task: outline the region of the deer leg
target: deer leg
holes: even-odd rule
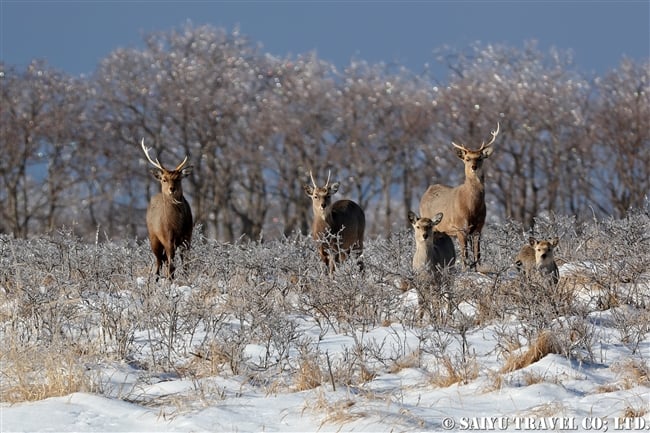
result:
[[[175,250],[174,246],[170,246],[165,248],[165,250],[167,257],[167,275],[169,279],[173,279],[174,275],[175,268],[173,263],[174,261],[175,254]]]
[[[186,259],[190,249],[191,245],[191,239],[184,239],[179,246],[179,254],[181,262],[181,265],[184,271],[187,271]]]
[[[334,272],[336,268],[336,261],[334,257],[330,257],[329,262],[329,267],[328,265],[329,270],[329,274],[332,275]]]
[[[330,261],[332,261],[328,252],[328,248],[326,244],[322,243],[319,248],[319,252],[320,254],[321,260],[325,265],[327,267],[331,275],[331,267],[333,266]]]
[[[418,288],[418,319],[421,323],[423,321],[426,310],[426,303],[425,294],[421,292],[422,288]]]
[[[356,257],[358,267],[360,272],[364,272],[364,264],[362,258],[363,248],[363,244],[360,242],[355,244],[353,247],[354,256]]]
[[[480,246],[481,232],[475,232],[472,236],[473,251],[474,257],[473,268],[476,268],[478,264],[480,264],[481,255],[480,250]]]
[[[418,320],[423,323],[426,314],[428,316],[430,322],[434,319],[433,294],[433,289],[434,279],[427,273],[416,276],[415,281],[416,290],[418,297]]]
[[[324,261],[328,269],[329,274],[330,276],[334,273],[336,265],[336,261],[338,260],[338,253],[336,252],[332,252],[332,251],[328,249],[324,254]]]
[[[154,254],[156,261],[156,278],[157,280],[160,273],[160,269],[165,260],[165,253],[164,248],[162,244],[159,239],[154,237],[155,238],[150,238],[151,249]]]
[[[463,270],[466,270],[468,265],[468,249],[469,247],[468,242],[469,240],[464,230],[458,231],[457,238],[459,243],[459,247],[461,255],[461,263]]]

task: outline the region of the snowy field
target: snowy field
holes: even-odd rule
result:
[[[469,383],[438,386],[421,367],[406,367],[394,372],[382,372],[361,386],[339,386],[335,392],[329,383],[307,391],[276,390],[250,383],[246,376],[213,377],[194,380],[165,375],[144,378],[142,372],[124,365],[107,366],[101,371],[115,388],[116,397],[84,393],[75,393],[34,402],[2,405],[2,431],[94,431],[367,431],[429,431],[474,429],[543,430],[569,429],[606,431],[627,426],[649,426],[650,387],[633,362],[640,358],[623,345],[614,343],[618,334],[608,326],[609,314],[604,313],[591,316],[598,324],[593,330],[600,335],[599,362],[580,363],[552,353],[516,372],[500,374],[493,326],[472,333],[468,339],[475,352],[479,366],[478,378]],[[376,328],[365,337],[387,347],[403,344],[417,346],[417,336],[400,327]],[[353,344],[352,339],[332,334],[320,341],[321,348],[334,356]],[[645,339],[638,348],[648,356],[650,340]]]
[[[561,286],[550,291],[521,278],[510,265],[494,266],[516,251],[503,247],[505,230],[485,235],[494,247],[485,247],[489,272],[456,271],[449,291],[439,297],[431,315],[421,319],[409,264],[412,248],[409,235],[368,243],[365,275],[345,265],[331,278],[322,272],[309,239],[292,239],[264,244],[220,245],[197,236],[188,271],[172,284],[147,277],[151,257],[146,243],[83,245],[68,234],[35,242],[3,238],[0,243],[3,272],[0,282],[2,331],[0,427],[1,432],[284,431],[441,431],[445,430],[576,431],[650,430],[650,281],[647,215],[637,237],[616,222],[594,228],[588,241],[565,230],[556,256],[560,262]],[[628,243],[630,251],[593,253],[618,242]]]

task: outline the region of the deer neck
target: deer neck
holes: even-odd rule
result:
[[[327,219],[329,208],[322,210],[319,208],[314,208],[314,217],[312,225],[312,230],[314,237],[321,233],[325,232],[329,227]]]
[[[183,206],[185,201],[183,196],[182,193],[176,197],[172,195],[166,194],[163,193],[164,200],[166,204],[173,206]]]
[[[433,247],[432,244],[420,241],[418,241],[416,245],[416,250],[413,257],[413,267],[417,270],[422,270],[426,268],[430,259]]]
[[[482,174],[478,175],[475,173],[468,173],[463,184],[460,188],[465,196],[467,201],[484,200],[485,191]]]
[[[313,207],[314,217],[314,221],[318,221],[322,223],[325,223],[329,214],[331,210],[331,206],[329,206],[324,209],[320,208],[320,206],[315,206]]]
[[[465,171],[465,183],[476,183],[482,186],[484,182],[484,178],[485,176],[484,171],[482,166],[480,166],[474,171],[468,166],[466,166]]]

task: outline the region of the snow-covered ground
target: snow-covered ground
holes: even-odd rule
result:
[[[243,376],[232,375],[186,379],[174,374],[146,375],[136,367],[120,363],[104,365],[100,371],[105,394],[79,393],[33,402],[0,405],[0,426],[2,432],[27,431],[81,431],[86,432],[133,431],[427,431],[480,429],[495,430],[579,430],[602,431],[636,427],[650,429],[650,390],[647,377],[637,377],[645,371],[637,362],[650,358],[650,338],[643,339],[632,355],[632,348],[620,342],[619,332],[611,327],[613,310],[590,313],[589,317],[599,344],[595,349],[597,362],[583,363],[552,353],[529,365],[511,372],[502,372],[496,335],[502,325],[487,326],[471,332],[467,338],[477,370],[476,378],[465,383],[442,386],[420,362],[434,362],[430,356],[399,368],[385,369],[361,385],[333,387],[327,380],[315,388],[303,391],[292,390],[290,386],[260,385]],[[369,330],[358,337],[383,349],[387,359],[394,359],[399,351],[408,354],[418,347],[418,331],[394,324]],[[302,321],[302,334],[311,337],[321,352],[335,358],[354,345],[354,338],[332,332],[318,338],[318,330],[314,323]],[[251,358],[264,349],[250,344],[245,350]]]
[[[486,364],[478,379],[466,385],[435,386],[419,368],[406,368],[398,372],[381,374],[362,387],[333,390],[329,384],[308,391],[292,392],[266,392],[246,384],[242,378],[204,378],[200,384],[185,380],[167,379],[139,389],[140,397],[159,398],[163,400],[155,407],[145,407],[137,403],[85,393],[79,393],[35,402],[1,406],[2,432],[23,431],[54,432],[77,431],[87,432],[142,431],[427,431],[475,429],[546,430],[571,429],[605,431],[632,425],[650,428],[649,418],[650,390],[646,385],[629,387],[626,362],[630,353],[623,347],[613,345],[602,348],[603,363],[581,365],[558,355],[551,354],[523,369],[503,376],[497,385],[488,365],[495,364],[489,328],[472,335],[472,342]],[[208,396],[206,401],[182,401],[193,396],[198,385],[212,390],[220,397]],[[646,414],[640,418],[621,419],[629,409],[646,409]],[[373,338],[390,338],[392,333],[385,329],[377,329]],[[128,367],[118,372],[126,387],[130,385]],[[647,340],[641,349],[647,352],[650,348]],[[535,377],[534,383],[528,384],[526,377]]]
[[[157,347],[149,341],[165,330],[137,328],[129,345],[135,357],[100,357],[84,364],[97,389],[29,402],[0,403],[0,432],[30,432],[259,431],[392,431],[494,430],[523,431],[601,431],[650,429],[650,316],[647,305],[618,301],[604,306],[602,288],[585,282],[575,285],[574,300],[585,307],[579,320],[561,316],[564,348],[575,343],[570,356],[557,349],[535,353],[515,315],[478,320],[479,307],[473,303],[458,304],[456,313],[467,319],[467,334],[462,333],[462,319],[452,326],[392,319],[373,325],[328,324],[324,317],[291,307],[283,319],[295,337],[275,367],[267,368],[270,347],[283,347],[265,344],[261,338],[244,343],[240,370],[227,368],[225,360],[210,364],[206,347],[198,347],[207,330],[197,325],[178,352],[184,354],[177,367],[163,368],[151,360]],[[126,320],[132,308],[137,315],[141,308],[160,308],[137,304],[131,296],[148,288],[146,278],[138,277],[124,283],[135,290],[112,289],[105,294]],[[466,273],[458,277],[456,285],[487,290],[494,286],[494,274]],[[389,287],[397,301],[393,318],[418,306],[414,290],[403,292]],[[562,278],[583,273],[608,273],[608,269],[577,261],[559,267]],[[191,301],[198,288],[191,285],[170,285],[164,282],[153,290],[169,290],[175,299]],[[301,362],[311,357],[318,365],[312,374],[320,375],[311,387],[299,379]],[[634,282],[634,299],[648,299],[650,280],[646,274]],[[217,300],[205,298],[198,301],[214,303],[204,311],[213,311],[220,301],[238,296],[231,288],[217,290]],[[95,312],[88,305],[107,301],[93,292],[81,303],[89,312],[73,310],[74,318]],[[10,318],[16,301],[7,285],[0,315]],[[300,292],[287,291],[283,302],[300,304]],[[504,367],[515,357],[533,359],[511,368]],[[255,253],[264,254],[276,254],[267,244]],[[91,330],[84,335],[101,337],[105,331]],[[521,343],[506,347],[510,337]],[[187,366],[207,363],[204,369]],[[235,273],[230,283],[242,281]],[[347,367],[351,373],[347,381],[344,373]],[[87,283],[80,282],[81,294]],[[327,320],[337,320],[333,312]],[[281,296],[271,290],[269,296]],[[8,362],[0,353],[0,362]]]

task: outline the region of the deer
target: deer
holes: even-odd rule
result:
[[[312,201],[313,219],[311,230],[313,239],[319,244],[318,248],[320,257],[328,269],[331,276],[334,271],[337,263],[342,263],[352,252],[356,255],[360,271],[364,267],[361,257],[363,249],[365,226],[365,214],[362,208],[354,201],[345,199],[332,202],[332,197],[338,190],[341,183],[337,182],[330,184],[331,171],[324,186],[318,187],[310,170],[311,185],[305,183],[302,188]]]
[[[191,243],[193,224],[193,220],[191,208],[183,194],[181,180],[190,174],[192,166],[187,166],[188,156],[172,170],[165,168],[159,161],[157,157],[155,161],[149,155],[150,149],[145,146],[143,137],[141,146],[147,159],[155,168],[150,171],[161,184],[161,192],[152,197],[148,205],[146,216],[146,221],[151,248],[156,260],[156,281],[160,274],[161,267],[166,263],[167,278],[172,279],[174,274],[174,261],[176,249],[180,247],[181,262],[183,262],[183,250],[189,250]]]
[[[485,193],[483,163],[493,152],[492,146],[499,132],[499,122],[496,130],[491,132],[491,140],[487,143],[483,142],[479,149],[472,150],[452,142],[457,156],[464,162],[465,179],[463,184],[453,187],[441,184],[430,185],[422,196],[420,203],[420,216],[431,218],[440,211],[446,216],[436,229],[458,239],[460,249],[463,269],[467,269],[470,244],[470,240],[473,253],[473,261],[469,267],[475,269],[480,262],[481,257],[480,246],[481,232],[485,223],[486,216]]]
[[[559,271],[554,256],[554,250],[560,240],[556,237],[544,240],[539,240],[534,237],[529,237],[529,243],[523,246],[517,255],[515,261],[516,266],[526,275],[531,276],[536,272],[551,283],[553,287],[558,284],[559,278]]]
[[[407,218],[414,230],[415,244],[415,251],[412,261],[412,267],[417,279],[422,284],[418,284],[418,301],[420,308],[420,318],[423,317],[428,296],[426,292],[431,285],[440,286],[449,270],[454,264],[456,257],[454,245],[451,237],[437,229],[443,218],[443,213],[438,213],[431,218],[419,217],[412,211],[408,211]]]

